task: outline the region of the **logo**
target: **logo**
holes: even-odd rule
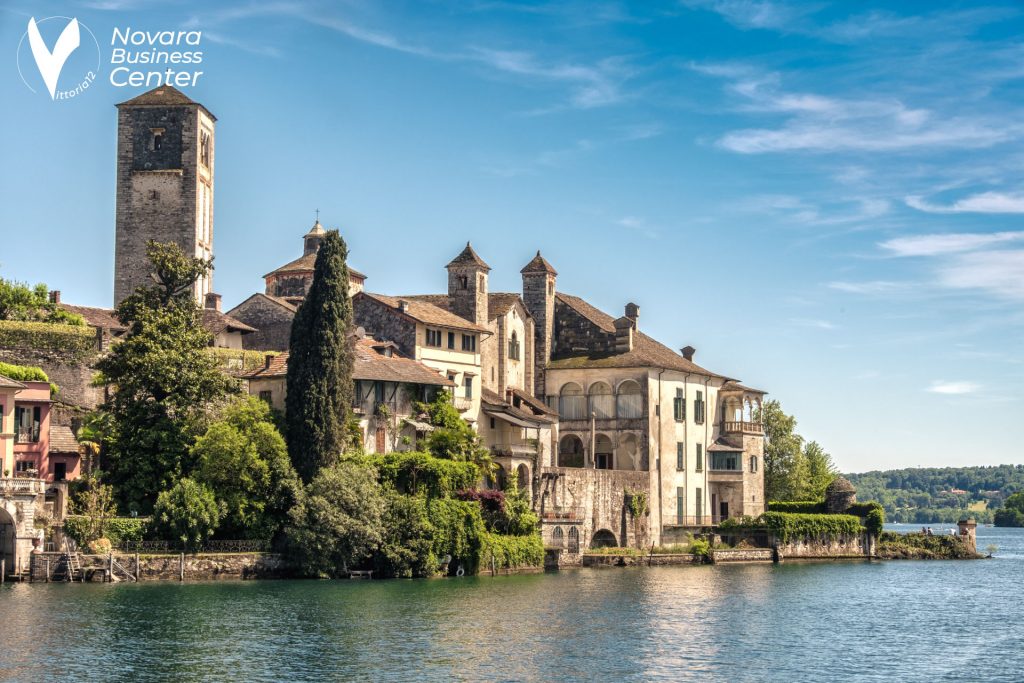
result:
[[[61,17],[48,17],[37,22],[34,17],[29,20],[26,32],[19,43],[17,55],[17,66],[22,80],[32,92],[37,92],[30,82],[38,83],[40,77],[53,101],[69,100],[86,91],[96,79],[100,64],[100,50],[98,42],[90,29],[75,18]],[[37,68],[39,77],[28,67],[33,61]],[[53,47],[48,46],[44,33],[50,37]],[[83,44],[83,31],[86,37]]]

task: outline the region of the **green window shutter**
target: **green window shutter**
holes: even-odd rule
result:
[[[681,471],[685,469],[685,450],[683,442],[677,442],[677,470]]]

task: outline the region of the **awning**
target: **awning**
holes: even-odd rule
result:
[[[419,421],[406,418],[402,421],[407,425],[411,426],[418,432],[429,432],[434,430],[433,426],[427,423]]]
[[[537,429],[548,423],[544,422],[531,422],[526,420],[501,411],[492,411],[484,409],[484,413],[491,417],[502,420],[516,426],[526,428]]]

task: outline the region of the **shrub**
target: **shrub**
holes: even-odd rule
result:
[[[711,545],[707,540],[701,539],[694,539],[691,543],[688,549],[688,553],[698,556],[705,557],[710,555],[711,549]]]
[[[505,507],[506,496],[503,491],[491,489],[470,489],[457,491],[454,496],[458,500],[479,502],[481,509],[481,513],[488,530],[493,531],[497,528],[507,526],[507,519]]]
[[[383,539],[373,558],[374,569],[381,578],[394,577],[405,578],[414,577],[430,577],[437,569],[437,560],[432,551],[434,531],[427,514],[426,500],[420,496],[408,496],[388,489],[385,493],[386,505],[383,520]]]
[[[113,542],[106,538],[100,538],[89,542],[87,548],[90,554],[99,555],[111,553],[113,549]]]
[[[492,558],[494,568],[538,567],[543,565],[544,555],[544,549],[540,535],[535,533],[527,536],[508,536],[485,532],[481,538],[481,567],[484,571],[491,566]]]
[[[151,520],[147,518],[137,518],[115,517],[103,520],[102,537],[108,539],[113,546],[122,548],[132,542],[141,541],[147,533]],[[81,546],[85,546],[93,539],[89,537],[91,528],[95,528],[95,522],[84,516],[76,515],[65,518],[63,525],[64,532]]]
[[[432,499],[454,495],[457,491],[475,488],[480,473],[473,463],[455,461],[436,457],[428,453],[416,452],[391,452],[386,454],[378,454],[359,456],[360,460],[376,468],[382,484],[390,485],[399,492],[410,494],[423,494]]]
[[[210,538],[220,522],[223,512],[213,493],[208,487],[189,478],[181,478],[171,489],[162,492],[158,495],[153,515],[153,533],[162,539],[179,543],[186,551],[196,551]]]
[[[823,501],[770,501],[767,506],[768,511],[773,512],[811,514],[828,512]]]
[[[881,532],[875,553],[880,557],[886,558],[925,559],[967,559],[977,557],[958,536],[948,535],[941,535],[929,536],[919,533],[913,534],[902,534],[894,532]]]
[[[877,536],[881,533],[884,527],[884,510],[880,507],[873,509],[868,512],[865,518],[865,527],[871,535]]]
[[[436,558],[452,557],[448,569],[452,574],[461,566],[468,575],[476,573],[480,564],[482,537],[486,532],[479,505],[474,502],[453,500],[449,498],[427,500],[427,509],[430,522],[434,529],[432,551]]]

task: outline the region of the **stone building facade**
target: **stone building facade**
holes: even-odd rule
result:
[[[146,245],[149,240],[177,243],[188,254],[207,259],[213,256],[213,222],[215,117],[204,107],[171,86],[161,86],[118,105],[116,225],[115,249],[114,304],[119,303],[139,285],[149,283],[150,265],[146,257]],[[200,279],[195,290],[197,302],[202,305],[206,294],[212,290],[212,275]]]

